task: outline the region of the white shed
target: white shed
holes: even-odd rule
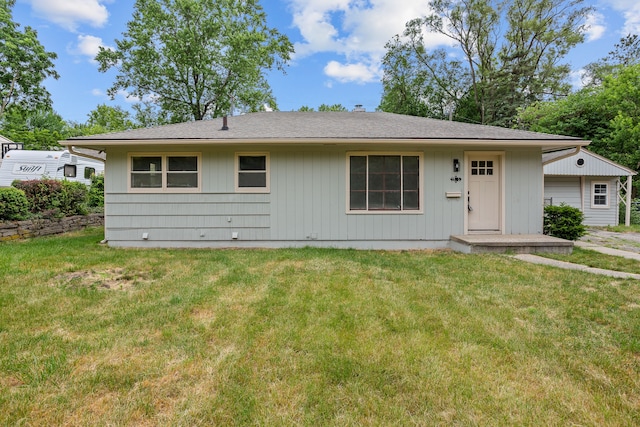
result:
[[[629,226],[631,201],[632,178],[636,172],[583,148],[578,150],[570,149],[543,154],[544,186],[545,204],[558,205],[562,203],[578,208],[583,212],[585,225],[598,226],[619,225],[619,207],[621,203],[626,207],[625,222]]]

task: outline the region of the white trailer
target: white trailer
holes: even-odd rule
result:
[[[92,176],[104,173],[104,162],[85,157],[72,154],[67,150],[59,151],[9,150],[5,155],[0,168],[0,187],[9,187],[14,180],[54,179],[76,181],[90,185]]]

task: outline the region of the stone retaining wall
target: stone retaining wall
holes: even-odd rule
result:
[[[20,221],[0,221],[0,241],[6,241],[58,234],[67,232],[80,230],[86,227],[93,226],[100,226],[104,225],[104,214],[95,214],[74,216],[56,219],[39,219]]]

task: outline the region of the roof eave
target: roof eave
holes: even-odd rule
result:
[[[284,146],[293,145],[416,145],[439,146],[469,146],[473,147],[490,146],[503,146],[529,148],[540,148],[545,151],[550,151],[573,147],[583,147],[588,145],[589,141],[574,139],[481,139],[455,138],[283,138],[271,139],[259,138],[237,139],[186,139],[102,139],[90,140],[84,139],[59,141],[61,145],[104,150],[109,147],[134,146],[168,146],[183,145],[187,146],[202,145],[231,146],[254,145]]]

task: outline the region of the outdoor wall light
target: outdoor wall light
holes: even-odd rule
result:
[[[460,171],[460,164],[459,159],[453,159],[453,172],[456,173]]]

